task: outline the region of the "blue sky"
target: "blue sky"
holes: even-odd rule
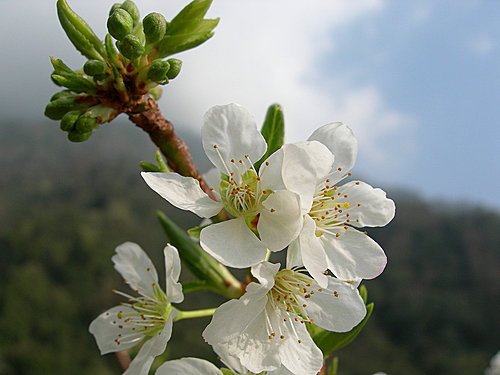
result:
[[[315,128],[328,122],[343,121],[353,128],[360,142],[359,158],[355,173],[375,185],[409,187],[428,197],[462,202],[467,200],[500,209],[500,104],[500,2],[491,0],[417,1],[357,0],[294,2],[287,0],[215,0],[209,15],[222,17],[214,38],[197,50],[183,54],[184,72],[168,88],[161,102],[162,109],[180,128],[198,132],[203,114],[210,106],[234,101],[248,107],[260,123],[268,105],[277,101],[284,106],[290,142],[305,139]],[[45,103],[55,89],[49,80],[50,68],[47,56],[52,55],[63,58],[73,68],[81,67],[83,60],[65,38],[57,22],[54,0],[27,0],[22,3],[0,0],[0,13],[9,15],[0,26],[2,52],[0,84],[0,103],[3,116],[39,125]],[[102,0],[69,0],[70,4],[87,19],[99,35],[104,35],[107,11],[114,1]],[[169,17],[187,2],[180,0],[137,0],[142,12],[160,11]],[[21,19],[35,20],[36,29],[18,28]],[[20,114],[18,107],[21,97],[26,106]]]

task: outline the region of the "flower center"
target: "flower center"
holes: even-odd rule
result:
[[[117,317],[120,321],[118,328],[125,329],[133,335],[153,336],[161,331],[164,327],[173,309],[165,293],[156,283],[153,287],[154,294],[153,298],[147,296],[133,297],[125,293],[118,291],[114,292],[128,298],[128,302],[121,304],[130,308],[132,310],[121,311],[117,313]],[[124,336],[119,336],[115,341],[124,339]]]
[[[308,214],[316,222],[316,236],[319,237],[326,233],[339,237],[342,230],[348,230],[349,226],[345,224],[351,223],[350,212],[353,203],[349,200],[349,195],[343,192],[336,186],[329,185],[330,181],[328,178],[324,184],[319,185],[314,197],[312,207]]]

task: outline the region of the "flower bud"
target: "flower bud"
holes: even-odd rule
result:
[[[79,117],[75,124],[75,131],[83,134],[89,132],[91,132],[97,125],[97,121],[96,119],[92,117],[87,115],[84,115]]]
[[[152,81],[156,82],[160,82],[165,81],[168,70],[169,72],[170,66],[169,62],[161,60],[162,59],[157,59],[152,62],[148,72],[147,78]]]
[[[60,125],[61,130],[69,132],[73,129],[75,124],[80,116],[81,116],[81,112],[79,111],[70,111],[63,116],[61,120]]]
[[[50,99],[51,102],[63,97],[69,96],[73,96],[73,94],[68,90],[65,90],[58,92],[53,95]]]
[[[73,130],[68,133],[68,139],[72,142],[81,142],[85,141],[91,137],[92,133],[91,131],[86,133],[80,133],[76,131]]]
[[[114,4],[113,4],[109,12],[108,17],[112,15],[116,9],[122,8],[121,7],[121,3],[116,3]]]
[[[129,34],[118,43],[117,42],[117,46],[121,53],[127,58],[131,60],[135,59],[142,55],[146,51],[140,39],[136,36],[132,34]]]
[[[106,65],[103,61],[97,60],[88,60],[84,65],[83,69],[86,74],[90,76],[97,76],[102,75],[105,73],[106,69]]]
[[[119,8],[114,11],[108,19],[107,23],[107,27],[109,32],[114,38],[118,40],[122,40],[126,35],[130,34],[133,30],[134,24],[132,16],[124,9]]]
[[[150,44],[154,43],[158,41],[164,37],[166,30],[167,23],[164,16],[158,13],[149,13],[143,20],[143,28],[147,43]]]
[[[139,10],[134,2],[130,0],[125,0],[122,4],[120,8],[128,12],[132,18],[133,20],[133,25],[136,26],[140,19],[140,14]]]
[[[75,104],[75,100],[74,96],[63,96],[54,101],[49,102],[46,107],[44,113],[47,117],[53,120],[61,120],[64,115],[68,112],[73,109]]]
[[[168,79],[173,79],[177,77],[181,70],[182,65],[182,61],[174,58],[172,58],[167,60],[170,66],[170,68],[166,74]]]

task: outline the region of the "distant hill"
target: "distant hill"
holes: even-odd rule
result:
[[[37,126],[6,124],[0,126],[0,309],[0,375],[49,374],[119,374],[112,355],[101,358],[91,336],[87,331],[88,324],[96,315],[116,302],[110,290],[122,284],[109,261],[115,246],[127,240],[138,242],[152,257],[160,270],[164,266],[160,255],[165,239],[155,218],[156,209],[167,210],[186,227],[198,222],[193,215],[174,210],[146,186],[139,175],[138,161],[153,159],[154,149],[145,135],[127,123],[110,125],[97,132],[90,141],[80,144],[70,144],[54,123],[42,123]],[[382,371],[392,375],[437,374],[441,375],[482,374],[493,354],[499,349],[500,283],[500,214],[467,205],[451,206],[445,202],[428,202],[409,192],[388,190],[397,203],[397,216],[387,228],[368,230],[388,253],[389,263],[385,272],[375,280],[366,282],[370,299],[376,302],[375,313],[367,328],[353,344],[340,352],[340,375],[364,375]],[[207,320],[179,324],[174,329],[175,345],[171,345],[169,354],[173,357],[192,355],[214,358],[210,348],[198,337]],[[187,305],[214,306],[216,296],[187,296]],[[199,151],[199,138],[186,136],[203,168],[209,167]]]

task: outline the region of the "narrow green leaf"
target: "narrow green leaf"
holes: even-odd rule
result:
[[[205,225],[203,226],[198,226],[190,228],[187,230],[187,234],[194,239],[199,240],[201,230],[210,225]]]
[[[367,288],[363,285],[362,284],[359,288],[359,293],[361,297],[365,304],[367,304],[368,298],[368,293]]]
[[[222,265],[201,249],[199,245],[192,241],[188,235],[162,212],[158,212],[157,216],[171,244],[177,248],[181,259],[184,263],[197,278],[206,282],[208,288],[214,292],[222,295],[228,298],[237,298],[243,294],[241,284],[234,277],[226,267]]]
[[[212,3],[212,0],[194,0],[185,7],[173,18],[168,26],[167,33],[169,35],[191,32],[196,25],[197,22],[203,19]]]
[[[62,75],[68,74],[71,75],[75,75],[76,73],[70,68],[60,59],[55,58],[50,56],[50,60],[55,72],[56,73]]]
[[[65,87],[72,91],[76,93],[84,93],[82,92],[91,93],[95,93],[95,84],[91,81],[81,76],[76,75],[70,76],[64,76],[53,73],[51,76],[51,78],[56,85]]]
[[[199,291],[205,291],[210,290],[210,286],[208,285],[206,281],[201,280],[198,280],[194,281],[186,282],[182,283],[183,294],[187,294]]]
[[[70,8],[66,0],[57,0],[57,11],[60,22],[68,37],[75,47],[85,56],[90,59],[104,60],[105,53],[104,48],[102,43],[87,23]]]
[[[235,375],[235,373],[229,369],[227,368],[222,368],[220,369],[223,375]]]
[[[314,330],[318,333],[313,334],[313,340],[322,351],[325,356],[329,355],[329,354],[346,346],[352,342],[363,329],[366,324],[370,318],[374,307],[374,303],[371,303],[366,306],[367,310],[367,313],[364,319],[355,327],[351,331],[343,333],[330,332],[322,329]]]
[[[284,143],[285,133],[285,129],[284,116],[282,108],[279,104],[272,104],[268,109],[261,132],[266,141],[268,147],[266,152],[264,156],[254,165],[257,170],[260,166],[269,156],[280,148]]]

